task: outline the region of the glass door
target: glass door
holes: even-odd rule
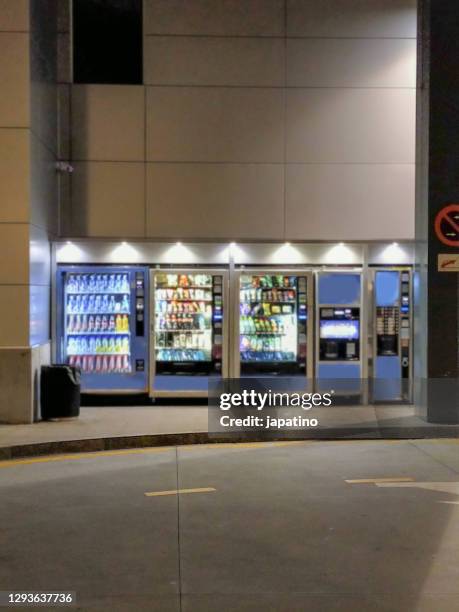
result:
[[[306,278],[280,272],[279,273],[241,274],[240,278],[239,325],[239,340],[240,372],[241,376],[260,375],[285,375],[306,374],[306,345],[307,293]]]
[[[130,336],[131,295],[128,273],[74,273],[65,274],[64,295],[64,349],[66,363],[80,367],[84,374],[124,374],[131,373]]]
[[[208,375],[214,372],[221,372],[222,348],[222,276],[207,273],[171,272],[155,272],[154,291],[155,314],[154,333],[155,369],[156,376],[163,374],[183,374]]]

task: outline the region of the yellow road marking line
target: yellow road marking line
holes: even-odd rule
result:
[[[173,490],[154,492],[146,492],[144,495],[148,497],[152,497],[165,496],[181,494],[196,493],[216,492],[216,488],[208,487],[207,488],[203,488],[183,489]]]
[[[0,468],[6,468],[21,465],[28,465],[38,463],[54,462],[78,459],[104,457],[119,456],[137,454],[145,454],[165,452],[166,451],[171,450],[172,447],[147,447],[149,448],[133,449],[127,449],[108,451],[97,451],[81,453],[74,453],[70,454],[19,459],[15,459],[0,461]]]
[[[383,478],[361,479],[355,479],[351,480],[347,479],[344,481],[349,484],[370,484],[383,483],[388,482],[386,483],[405,482],[413,482],[415,478],[409,477],[394,477],[390,478]]]

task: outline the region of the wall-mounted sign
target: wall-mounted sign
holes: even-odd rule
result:
[[[437,237],[443,244],[453,247],[459,248],[459,204],[451,204],[441,209],[436,216],[434,226]]]
[[[438,254],[438,272],[459,272],[459,255],[449,254]]]

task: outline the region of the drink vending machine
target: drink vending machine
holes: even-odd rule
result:
[[[311,272],[295,269],[290,270],[274,269],[241,269],[237,271],[235,296],[238,300],[235,325],[236,329],[236,340],[234,348],[234,377],[257,377],[264,378],[273,376],[298,377],[303,381],[312,377],[312,297],[313,285]]]
[[[340,392],[360,393],[363,374],[362,335],[361,315],[362,309],[362,284],[360,272],[336,271],[319,271],[317,275],[317,325],[316,342],[317,362],[316,375],[320,389],[330,384]]]
[[[62,266],[57,268],[57,340],[56,351],[58,361],[80,367],[82,371],[82,391],[107,393],[134,392],[142,393],[148,391],[148,341],[147,336],[148,324],[148,309],[145,297],[148,293],[148,269],[143,267],[123,266]]]
[[[151,271],[151,312],[154,313],[151,323],[151,363],[150,396],[155,397],[167,396],[174,397],[205,397],[208,393],[208,380],[227,377],[227,327],[226,306],[228,278],[227,271],[218,269],[157,269]]]
[[[412,275],[410,268],[400,268],[396,269],[373,269],[373,294],[374,298],[373,309],[373,401],[393,401],[408,400],[410,395],[409,382],[411,377],[412,325],[411,299],[412,293]]]

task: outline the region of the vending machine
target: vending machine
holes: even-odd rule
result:
[[[316,374],[320,390],[331,384],[338,392],[355,394],[361,392],[361,380],[363,376],[363,350],[361,317],[362,311],[362,281],[360,272],[340,271],[319,271],[317,275],[317,322],[316,345],[317,363]]]
[[[148,310],[145,298],[148,293],[148,268],[128,266],[57,266],[57,337],[56,350],[58,362],[79,366],[82,372],[82,392],[116,393],[128,392],[139,393],[148,392]]]
[[[381,402],[409,400],[410,394],[412,339],[412,274],[409,268],[373,269],[373,386],[373,401]]]
[[[227,319],[226,306],[228,287],[227,270],[215,269],[157,269],[151,271],[151,310],[152,314],[150,351],[151,355],[150,392],[151,397],[206,397],[208,393],[208,379],[217,380],[228,376],[227,359]]]
[[[234,362],[233,377],[275,377],[299,378],[301,386],[305,385],[305,379],[312,379],[312,335],[313,331],[312,318],[313,285],[311,272],[297,269],[286,270],[274,269],[241,269],[237,271],[235,295],[237,302],[235,328],[236,341],[233,356]]]

